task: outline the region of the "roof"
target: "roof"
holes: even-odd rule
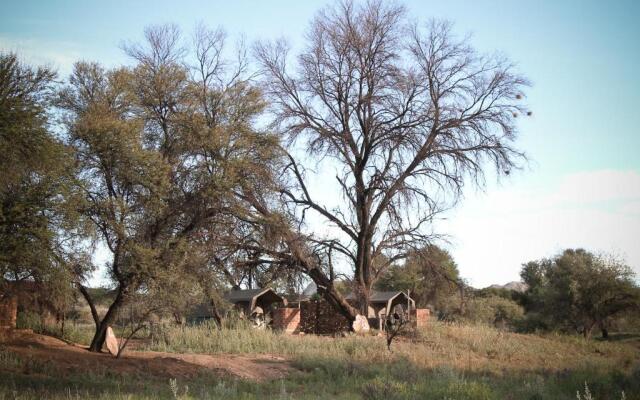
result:
[[[370,295],[369,302],[372,303],[387,303],[391,299],[401,294],[407,296],[405,292],[399,291],[372,291]],[[349,293],[346,297],[347,300],[356,300],[354,293]]]
[[[405,296],[407,296],[405,292],[399,291],[374,291],[371,293],[370,300],[372,302],[387,302],[391,299],[401,294]]]
[[[231,302],[250,301],[255,297],[259,296],[264,293],[268,291],[274,291],[270,288],[260,288],[256,289],[232,290],[224,297]]]
[[[225,297],[228,301],[235,304],[239,303],[248,302],[251,310],[253,309],[258,301],[264,304],[269,304],[277,302],[281,302],[287,305],[287,300],[283,297],[279,295],[271,288],[262,288],[260,289],[232,290]]]

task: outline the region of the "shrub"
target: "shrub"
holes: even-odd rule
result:
[[[486,297],[477,297],[470,300],[465,311],[464,319],[476,323],[485,323],[499,328],[512,330],[518,328],[521,324],[524,318],[524,310],[519,304],[512,300],[497,296],[490,296]]]

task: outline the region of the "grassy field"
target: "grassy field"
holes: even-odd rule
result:
[[[241,327],[218,330],[205,325],[185,328],[168,327],[155,334],[153,339],[138,345],[138,349],[175,353],[246,354],[266,353],[286,357],[293,370],[286,378],[259,382],[204,373],[190,379],[159,377],[147,374],[121,374],[102,369],[72,373],[59,372],[54,364],[43,360],[29,360],[0,349],[0,368],[3,378],[0,383],[0,399],[52,398],[57,399],[106,398],[123,399],[180,398],[189,399],[256,399],[265,398],[298,399],[334,398],[343,399],[577,399],[640,399],[640,351],[636,337],[629,335],[618,341],[587,341],[578,337],[551,335],[544,336],[507,333],[489,327],[434,323],[427,328],[394,343],[392,352],[386,351],[383,338],[370,335],[339,338],[282,335],[268,331],[259,331]]]

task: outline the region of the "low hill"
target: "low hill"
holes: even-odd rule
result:
[[[513,281],[503,285],[495,284],[491,285],[486,288],[491,289],[502,289],[511,290],[522,293],[526,291],[528,287],[525,283],[517,281]]]

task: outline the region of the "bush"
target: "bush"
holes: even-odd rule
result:
[[[513,330],[519,327],[524,319],[524,310],[519,304],[512,300],[497,296],[489,296],[487,297],[477,297],[470,300],[467,305],[464,315],[464,319],[471,322],[489,324],[501,329],[506,329]]]

